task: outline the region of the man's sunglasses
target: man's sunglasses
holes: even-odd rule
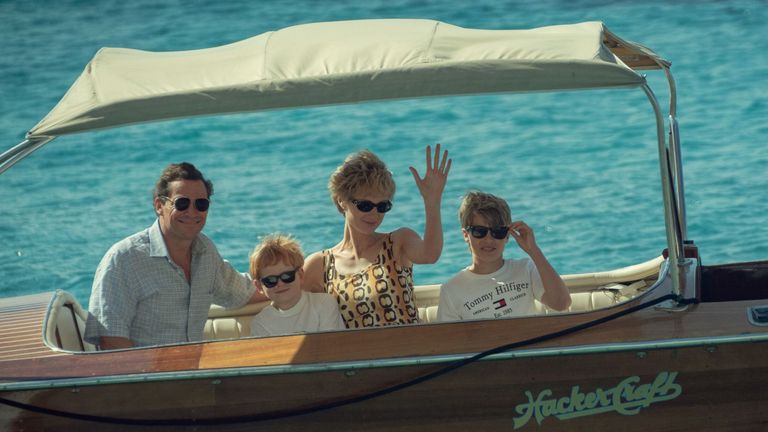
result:
[[[160,196],[161,199],[173,202],[174,208],[178,211],[186,211],[190,206],[192,202],[190,198],[184,197],[179,197],[173,200],[165,196]],[[210,200],[203,198],[199,198],[194,201],[194,205],[197,210],[201,212],[206,212],[209,208],[210,204]]]
[[[490,231],[492,237],[499,240],[505,239],[508,235],[509,227],[505,226],[493,227],[493,228],[482,226],[475,226],[469,225],[464,228],[474,237],[480,239],[485,238],[489,231]]]
[[[358,210],[365,213],[370,212],[375,207],[379,213],[385,213],[391,210],[392,206],[392,202],[388,200],[377,203],[374,203],[368,200],[360,200],[352,199],[350,202],[357,207]]]
[[[261,283],[268,288],[272,288],[276,287],[279,281],[286,283],[290,283],[294,281],[296,274],[296,270],[290,270],[282,273],[278,275],[272,275],[266,276],[260,279]]]

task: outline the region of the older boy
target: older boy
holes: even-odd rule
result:
[[[254,317],[251,324],[251,336],[270,336],[331,330],[340,330],[345,328],[336,302],[331,295],[324,293],[311,293],[301,290],[304,277],[303,267],[304,262],[303,253],[298,242],[288,236],[276,234],[268,236],[255,248],[250,257],[250,274],[256,289],[271,300],[271,304]]]
[[[458,211],[463,234],[472,255],[472,264],[460,272],[442,286],[438,311],[438,320],[443,321],[508,317],[535,314],[535,299],[556,310],[566,310],[571,304],[570,294],[562,279],[548,261],[536,243],[533,230],[522,221],[511,221],[511,214],[507,203],[502,199],[490,194],[481,192],[470,192],[464,198]],[[530,257],[517,260],[503,258],[503,252],[510,236],[514,237],[519,247]]]

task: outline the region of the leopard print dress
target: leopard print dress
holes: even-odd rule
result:
[[[383,242],[375,263],[360,271],[343,276],[336,270],[334,254],[329,250],[323,250],[324,280],[326,292],[332,294],[338,303],[342,317],[347,328],[358,328],[408,324],[418,322],[418,312],[414,302],[413,287],[412,266],[404,267],[394,260],[393,244],[390,232]]]

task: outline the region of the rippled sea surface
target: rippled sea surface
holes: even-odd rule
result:
[[[170,162],[192,161],[215,183],[216,193],[205,231],[216,243],[221,253],[242,271],[247,270],[247,255],[262,234],[277,231],[294,233],[309,252],[332,246],[341,238],[343,221],[329,200],[326,188],[328,176],[347,154],[368,147],[387,161],[398,185],[394,209],[385,218],[383,230],[406,226],[423,230],[423,206],[407,167],[423,169],[424,146],[439,142],[449,149],[454,162],[442,207],[446,245],[439,263],[415,268],[416,283],[439,283],[468,264],[469,255],[461,236],[455,212],[463,192],[479,188],[507,198],[515,216],[531,224],[542,248],[561,274],[606,270],[654,258],[665,246],[653,113],[645,95],[639,89],[412,100],[204,118],[149,124],[58,138],[0,176],[0,297],[13,296],[65,288],[86,305],[95,267],[111,244],[152,224],[151,189],[161,170]],[[763,46],[768,38],[768,4],[764,1],[711,2],[703,1],[658,2],[542,0],[536,2],[487,0],[434,2],[397,0],[341,1],[101,1],[96,9],[87,1],[0,1],[0,150],[9,149],[54,106],[100,46],[125,47],[156,51],[189,50],[224,44],[299,23],[369,18],[430,18],[473,29],[523,28],[598,20],[625,39],[642,43],[672,61],[679,94],[678,113],[682,138],[689,235],[699,245],[704,264],[768,259],[768,56]],[[648,79],[661,101],[669,95],[662,72],[648,71]],[[506,255],[519,256],[521,251],[509,244]]]

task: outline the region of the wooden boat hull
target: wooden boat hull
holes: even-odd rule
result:
[[[749,307],[766,304],[764,299],[693,304],[682,310],[649,308],[632,310],[638,303],[660,298],[664,291],[659,288],[644,298],[615,308],[571,315],[452,323],[257,339],[252,338],[113,352],[85,353],[56,353],[52,356],[1,361],[0,430],[202,430],[327,430],[331,428],[378,430],[611,430],[757,430],[768,422],[764,387],[768,380],[768,328],[751,324],[747,318]],[[473,356],[505,345],[511,348],[471,362]],[[468,363],[439,375],[428,376],[462,362]]]
[[[1,430],[125,430],[130,428],[118,419],[188,422],[198,418],[198,423],[159,426],[135,425],[136,430],[215,430],[219,431],[274,430],[425,430],[455,431],[478,430],[615,430],[640,431],[763,430],[758,425],[768,425],[768,395],[763,388],[768,379],[768,341],[712,341],[665,348],[651,342],[621,349],[617,347],[572,348],[560,350],[530,350],[504,354],[469,364],[424,382],[373,398],[314,412],[313,408],[359,397],[433,372],[448,364],[442,362],[383,367],[353,368],[278,374],[231,376],[212,374],[203,378],[77,386],[2,393],[3,398],[66,412],[95,415],[118,423],[100,423],[29,412],[5,406],[0,411]],[[283,418],[250,422],[269,412],[289,415]],[[238,417],[244,422],[225,423]]]

